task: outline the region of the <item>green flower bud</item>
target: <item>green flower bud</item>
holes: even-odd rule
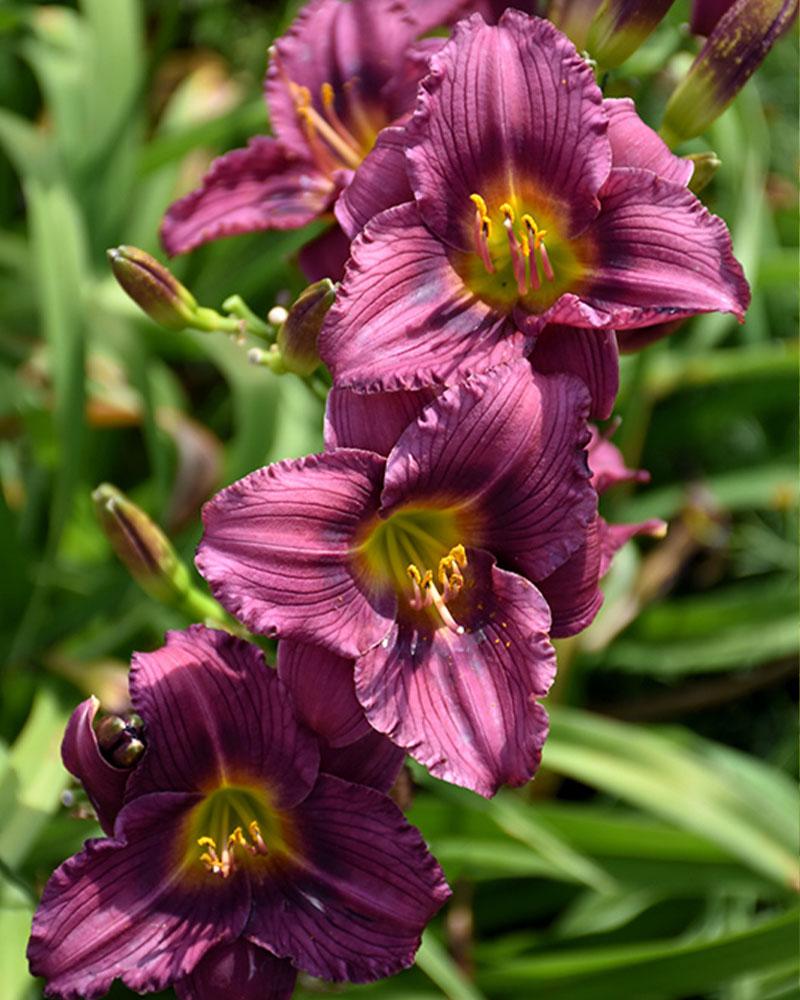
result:
[[[607,69],[619,66],[645,41],[671,7],[674,0],[604,0],[591,22],[586,46],[589,54],[601,66]]]
[[[115,766],[125,768],[132,767],[138,760],[146,747],[143,738],[144,725],[142,719],[135,713],[130,712],[123,715],[108,715],[101,719],[95,728],[95,733],[100,750],[106,760]]]
[[[670,97],[665,112],[661,135],[670,147],[699,135],[724,111],[764,59],[777,39],[790,25],[798,11],[798,0],[737,0],[717,23],[687,74]]]
[[[309,375],[321,364],[317,347],[318,337],[327,313],[335,299],[335,285],[328,279],[323,279],[305,289],[291,307],[286,318],[277,333],[277,345],[284,368],[301,376]]]
[[[91,494],[99,521],[115,552],[137,582],[145,591],[161,603],[173,604],[184,599],[190,585],[188,571],[177,555],[172,545],[158,526],[117,488],[109,484],[102,484]]]
[[[590,24],[602,0],[551,0],[547,13],[547,18],[569,37],[579,51],[585,50]]]
[[[714,152],[708,151],[689,155],[684,158],[694,162],[694,170],[688,186],[690,190],[696,194],[703,190],[713,178],[721,164],[720,160]]]
[[[138,761],[145,749],[145,743],[139,739],[131,737],[125,740],[115,749],[111,755],[111,760],[116,766],[124,768],[130,768]]]
[[[154,258],[136,247],[122,246],[106,251],[112,270],[118,282],[128,296],[136,302],[144,312],[160,325],[176,331],[195,325],[198,317],[198,304],[190,292],[172,275],[170,271]]]

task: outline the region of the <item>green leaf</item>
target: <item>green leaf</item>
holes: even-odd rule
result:
[[[789,817],[777,831],[760,807],[775,809],[770,797],[753,798],[751,789],[746,793],[691,744],[687,745],[688,734],[682,741],[644,728],[604,719],[582,710],[551,707],[552,730],[544,757],[544,766],[624,799],[687,830],[696,832],[715,842],[755,870],[785,886],[796,887],[800,882],[796,852],[797,835],[790,841],[783,836]]]
[[[717,989],[741,977],[778,968],[787,971],[798,967],[797,949],[798,913],[794,911],[753,924],[746,931],[690,940],[671,940],[582,950],[570,949],[509,961],[500,969],[479,975],[479,983],[485,990],[508,996],[510,990],[519,989],[554,1000],[608,1000],[612,997],[634,997],[638,1000],[667,1000]]]
[[[423,935],[422,942],[416,957],[416,964],[442,991],[449,1000],[483,1000],[483,994],[471,983],[431,932],[427,930]]]
[[[0,969],[2,969],[2,994],[5,1000],[24,1000],[30,995],[34,982],[28,971],[25,953],[33,914],[33,905],[31,900],[15,885],[6,881],[0,874]]]
[[[10,750],[0,777],[0,860],[13,871],[24,861],[38,834],[58,805],[60,794],[66,785],[68,776],[61,762],[60,745],[68,715],[55,694],[49,687],[40,684],[27,722]]]

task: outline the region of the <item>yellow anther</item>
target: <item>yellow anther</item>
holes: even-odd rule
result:
[[[529,231],[533,237],[534,243],[534,250],[539,249],[542,241],[547,234],[547,230],[539,228],[532,216],[526,213],[522,217],[521,221]]]
[[[463,568],[467,565],[467,558],[465,549],[463,544],[458,544],[451,549],[447,557],[455,560],[458,565]]]
[[[419,586],[422,582],[422,574],[415,564],[409,564],[406,570],[408,577]]]
[[[506,202],[500,205],[500,211],[503,215],[505,219],[509,222],[513,224],[515,220],[515,213],[513,207],[508,203]]]
[[[256,820],[252,820],[248,825],[248,831],[250,834],[251,838],[255,840],[257,837],[261,837],[261,833],[259,824]]]
[[[431,570],[426,570],[426,571],[421,580],[421,587],[424,589],[430,589],[433,585],[433,574]]]
[[[217,845],[214,839],[207,836],[202,836],[197,841],[198,846],[202,847],[206,846],[210,847],[215,850]]]
[[[476,207],[482,218],[488,216],[488,208],[486,203],[482,196],[476,193],[470,194],[470,199]]]
[[[242,828],[238,825],[231,834],[228,835],[228,846],[231,847],[237,846],[246,847],[247,845]]]
[[[323,104],[327,109],[333,106],[335,98],[334,87],[328,82],[324,82],[321,86],[321,93]]]

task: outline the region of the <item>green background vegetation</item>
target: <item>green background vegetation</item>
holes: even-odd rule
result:
[[[667,540],[627,546],[606,582],[606,607],[587,634],[560,644],[560,676],[551,697],[552,732],[537,781],[488,803],[412,770],[416,786],[410,813],[441,860],[454,890],[453,902],[428,931],[415,969],[371,987],[330,987],[303,979],[300,993],[389,998],[667,1000],[701,997],[752,1000],[797,996],[797,808],[795,795],[796,551],[797,529],[796,42],[787,37],[709,135],[681,151],[715,149],[723,165],[703,197],[728,223],[754,292],[745,326],[719,315],[689,321],[676,336],[624,360],[617,440],[629,461],[652,470],[652,485],[618,490],[603,500],[608,515],[621,521],[660,515],[672,524]],[[41,996],[22,957],[34,906],[48,873],[98,828],[60,800],[69,782],[57,752],[64,723],[73,706],[92,691],[114,705],[131,652],[160,646],[164,630],[189,622],[143,595],[114,557],[94,518],[89,493],[101,481],[115,482],[164,526],[188,562],[199,537],[199,505],[209,492],[267,462],[320,449],[322,406],[299,380],[247,365],[245,351],[222,335],[162,332],[135,310],[118,289],[106,268],[105,248],[127,242],[158,253],[156,231],[165,205],[196,182],[211,156],[268,127],[260,90],[267,44],[291,19],[293,5],[206,0],[82,0],[76,5],[0,5],[0,893],[0,995],[6,1000]],[[302,284],[292,258],[309,233],[244,236],[205,248],[174,264],[177,275],[209,306],[238,291],[261,313]],[[654,125],[694,42],[680,27],[688,6],[680,2],[652,39],[606,82],[607,94],[636,94],[644,117]]]

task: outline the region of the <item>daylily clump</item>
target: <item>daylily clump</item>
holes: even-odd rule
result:
[[[299,721],[291,696],[256,647],[227,634],[197,626],[169,634],[164,648],[134,657],[130,682],[132,703],[142,722],[146,748],[134,768],[124,769],[106,758],[92,723],[97,706],[91,699],[75,709],[62,747],[66,766],[83,782],[108,836],[90,841],[52,875],[37,912],[28,951],[33,973],[47,978],[46,996],[90,999],[104,995],[116,977],[134,990],[148,992],[174,986],[181,1000],[216,1000],[223,995],[290,997],[299,968],[321,978],[365,982],[396,972],[412,963],[422,929],[449,894],[441,872],[419,836],[383,791],[393,782],[402,759],[392,748],[381,757],[373,733],[357,753],[329,756],[328,743]],[[329,736],[337,727],[337,702],[328,702],[323,713]],[[314,711],[308,694],[304,711]]]
[[[30,968],[47,979],[46,996],[101,997],[116,978],[142,993],[173,986],[181,1000],[289,998],[299,970],[333,981],[368,982],[411,965],[424,928],[450,893],[421,837],[387,796],[408,753],[437,777],[488,796],[535,776],[549,729],[543,700],[556,676],[555,640],[588,628],[603,603],[600,582],[618,549],[635,535],[663,536],[663,521],[610,524],[599,511],[600,495],[620,482],[646,482],[647,473],[631,470],[598,422],[612,416],[620,385],[619,351],[639,349],[696,313],[721,310],[742,319],[750,294],[726,228],[689,190],[695,161],[677,155],[640,119],[633,100],[604,98],[592,66],[552,23],[489,0],[312,0],[271,50],[266,92],[274,132],[216,160],[201,187],[170,207],[161,232],[167,251],[176,254],[232,233],[300,227],[320,218],[336,224],[303,252],[302,266],[317,282],[255,333],[272,342],[265,354],[275,372],[293,371],[326,399],[324,452],[259,468],[208,501],[196,563],[215,597],[194,604],[235,630],[278,639],[276,671],[253,643],[199,625],[169,634],[164,648],[135,655],[130,677],[131,713],[97,722],[97,700],[82,702],[69,721],[62,749],[65,767],[83,783],[104,833],[56,870],[43,894],[29,945]],[[149,314],[172,328],[227,329],[244,341],[248,323],[207,310],[152,257],[125,246],[110,254],[120,281]],[[689,81],[741,77],[791,17],[791,5],[746,19],[738,2],[695,6],[717,23]],[[669,6],[567,1],[549,6],[553,17],[615,66],[652,30]],[[142,523],[158,535],[158,588],[144,570],[136,575],[155,596],[189,591],[189,572],[152,522],[139,512],[124,531],[126,562],[141,569]],[[734,33],[747,50],[744,71],[726,62],[718,39]],[[668,115],[664,133],[684,134],[686,117]],[[476,9],[446,37],[430,31]]]

